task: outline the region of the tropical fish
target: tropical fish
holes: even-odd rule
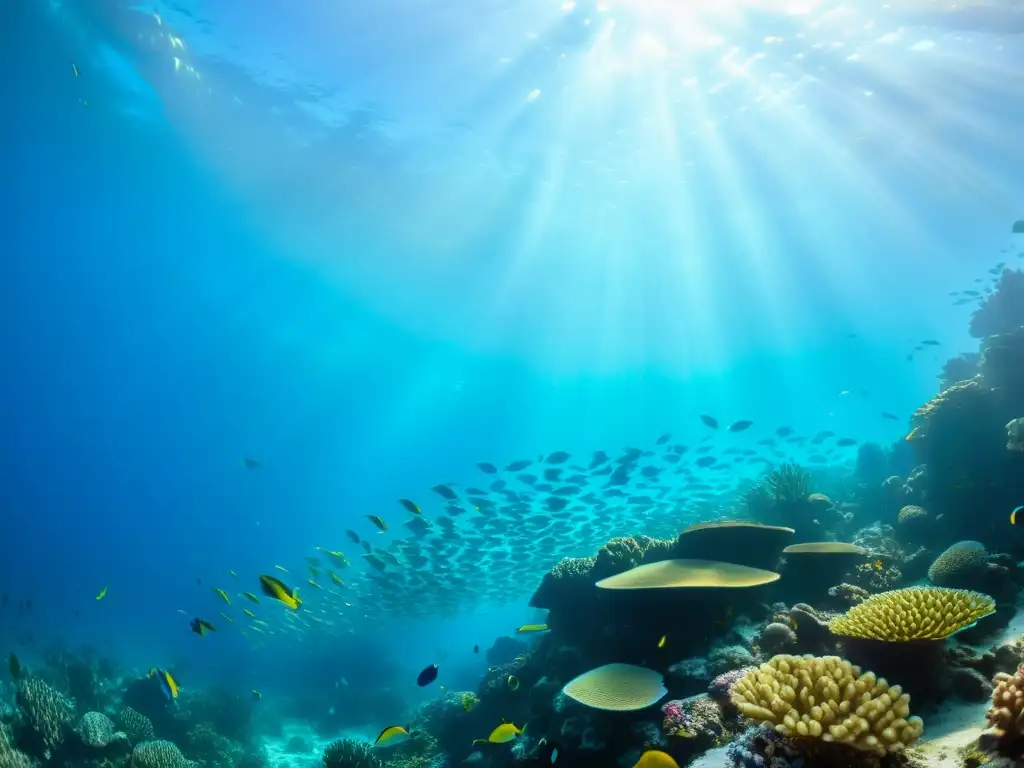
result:
[[[1011,512],[1010,517],[1010,523],[1014,526],[1016,523],[1018,513],[1024,510],[1024,505],[1018,506]]]
[[[222,612],[221,611],[220,615],[223,619],[229,623],[234,623],[234,619],[230,617],[226,614]]]
[[[667,635],[663,635],[658,642],[657,647],[660,649],[664,647],[666,643],[667,639]]]
[[[514,691],[518,690],[520,684],[518,678],[510,674],[507,679],[507,684],[510,690]]]
[[[250,458],[244,458],[243,461],[245,466],[249,469],[253,469],[257,468],[261,466],[260,462],[254,459]]]
[[[332,582],[336,585],[340,586],[344,586],[345,582],[335,573],[333,571],[329,571],[329,576]]]
[[[207,621],[197,617],[190,622],[191,631],[202,637],[208,632],[212,631],[216,631],[216,629],[212,624]]]
[[[252,602],[257,604],[260,602],[257,596],[250,592],[242,592],[242,596],[246,598]]]
[[[156,677],[165,696],[169,699],[177,698],[179,693],[179,687],[176,681],[170,673],[164,670],[156,669],[152,669],[150,675]]]
[[[276,564],[275,564],[274,568],[282,572],[290,575],[291,573],[288,569],[280,565]]]
[[[656,750],[649,750],[642,754],[639,760],[632,768],[679,768],[677,762],[667,753]]]
[[[228,594],[222,589],[215,587],[210,588],[226,603],[229,605],[231,604],[231,600]]]
[[[417,683],[420,687],[424,687],[435,681],[438,675],[438,664],[432,664],[421,671],[417,678]]]
[[[704,425],[712,429],[718,429],[719,425],[718,421],[713,417],[709,415],[705,415],[701,414],[700,418]]]
[[[474,743],[488,743],[504,744],[512,741],[523,733],[523,730],[511,723],[504,722],[493,730],[486,740],[482,739],[474,740]]]
[[[235,571],[233,570],[229,570],[229,573],[232,578],[237,579],[238,577]]]
[[[480,649],[478,644],[475,644],[473,648],[473,652],[474,654],[478,654]]]
[[[519,627],[516,631],[519,634],[537,633],[549,631],[549,626],[546,624],[526,624]]]
[[[249,617],[255,620],[256,616],[251,610],[247,609],[242,609],[244,614]]]
[[[388,531],[388,527],[384,520],[380,516],[374,515],[366,515],[367,519],[382,532]]]
[[[553,765],[558,761],[560,747],[557,742],[547,740],[546,738],[541,738],[538,744],[537,753],[538,762],[542,765]]]
[[[97,601],[103,600],[107,594],[109,585],[105,585],[99,592],[94,599]]]
[[[753,422],[749,420],[739,420],[729,425],[728,431],[733,432],[741,432],[746,430],[753,425]]]
[[[399,503],[404,507],[411,513],[415,515],[421,515],[422,512],[418,505],[412,501],[408,499],[399,499]]]
[[[394,725],[385,728],[376,739],[374,743],[375,747],[395,746],[408,740],[410,736],[407,730],[403,726]]]
[[[262,697],[262,693],[255,689],[252,692],[252,698],[255,700],[260,700]]]
[[[297,590],[290,589],[281,581],[273,576],[265,575],[260,575],[259,579],[263,593],[268,596],[283,603],[293,610],[298,609],[302,602],[298,597]]]
[[[12,651],[9,656],[9,670],[13,680],[17,681],[21,678],[22,668],[19,659]]]

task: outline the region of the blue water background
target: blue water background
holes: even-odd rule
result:
[[[558,91],[571,79],[543,41],[566,30],[548,4],[486,2],[475,14],[452,2],[345,11],[328,1],[195,4],[192,19],[158,4],[201,78],[182,79],[148,9],[104,1],[52,4],[25,1],[4,9],[0,138],[4,217],[0,310],[0,489],[0,586],[15,599],[31,598],[33,613],[0,627],[6,642],[29,626],[39,648],[56,639],[90,643],[132,665],[181,664],[190,678],[283,686],[290,675],[358,675],[354,658],[367,651],[335,637],[273,638],[258,651],[230,632],[198,642],[181,613],[217,616],[211,584],[231,589],[228,568],[250,580],[280,562],[298,572],[313,546],[350,549],[343,528],[363,530],[368,512],[401,521],[397,497],[424,499],[435,482],[480,482],[473,463],[646,444],[666,430],[687,441],[703,436],[696,413],[891,442],[907,425],[878,418],[883,409],[906,417],[935,391],[942,360],[974,345],[965,332],[969,307],[949,308],[946,292],[970,286],[1010,247],[1009,223],[1024,211],[1021,36],[960,46],[942,30],[935,66],[915,63],[905,47],[868,71],[874,103],[850,105],[837,69],[782,122],[751,116],[715,138],[699,135],[685,151],[706,165],[680,170],[664,145],[644,145],[643,119],[663,109],[648,92]],[[444,652],[453,666],[482,667],[470,650],[532,617],[519,595],[513,605],[425,625],[374,621],[359,630],[376,655],[412,673]],[[607,153],[618,161],[606,184],[567,159]],[[906,363],[908,348],[923,338],[942,339],[941,349]],[[684,135],[705,116],[679,111],[669,121]],[[499,76],[487,65],[504,51],[520,61]],[[569,120],[574,98],[585,102],[583,131]],[[838,391],[864,388],[870,398],[838,398]]]

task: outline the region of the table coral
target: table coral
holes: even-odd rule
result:
[[[911,587],[877,594],[855,606],[845,613],[829,622],[829,628],[834,634],[852,637],[896,642],[943,639],[971,626],[979,620],[995,611],[995,601],[987,595],[971,591],[933,587]]]

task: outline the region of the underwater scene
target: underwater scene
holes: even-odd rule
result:
[[[4,233],[0,281],[0,768],[779,768],[1024,766],[1024,3],[1014,0],[5,0],[0,11]]]

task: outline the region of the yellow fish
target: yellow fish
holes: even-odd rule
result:
[[[259,578],[264,594],[281,602],[293,610],[296,610],[301,605],[301,601],[298,597],[297,590],[290,589],[282,582],[274,577],[262,574]]]
[[[384,520],[380,517],[376,515],[366,515],[367,519],[382,532],[388,531],[388,527]]]
[[[412,501],[408,499],[400,499],[399,502],[411,513],[415,515],[422,515],[421,509]]]
[[[104,599],[107,594],[109,585],[105,585],[96,596],[95,600],[99,601]]]
[[[669,755],[663,752],[656,750],[650,750],[643,753],[641,757],[633,768],[679,768],[677,762]]]
[[[336,566],[341,568],[348,567],[350,564],[344,553],[340,551],[322,550],[318,547],[317,549],[324,552]]]
[[[251,610],[247,609],[243,609],[243,613],[249,617],[254,619],[257,617],[256,616]]]
[[[666,643],[667,639],[667,635],[663,635],[660,639],[657,645],[658,648],[660,649],[664,647]]]
[[[474,743],[490,743],[503,744],[508,743],[514,740],[524,732],[512,723],[506,723],[504,722],[493,730],[486,740],[482,739],[474,740]]]
[[[213,587],[213,591],[223,600],[229,605],[232,603],[229,596],[224,590],[219,588]]]
[[[322,589],[321,585],[320,585],[315,581],[312,579],[307,579],[307,583],[313,587],[317,589]]]
[[[374,746],[379,747],[396,745],[408,740],[410,736],[407,730],[401,726],[396,725],[387,727],[382,731],[374,742]]]
[[[257,596],[250,592],[243,592],[242,595],[243,596],[252,602],[258,604],[260,602]]]
[[[329,571],[329,575],[332,582],[336,585],[340,586],[344,586],[345,582],[335,573],[333,571]]]
[[[519,634],[536,633],[549,631],[549,626],[546,624],[526,624],[519,627],[516,631]]]

